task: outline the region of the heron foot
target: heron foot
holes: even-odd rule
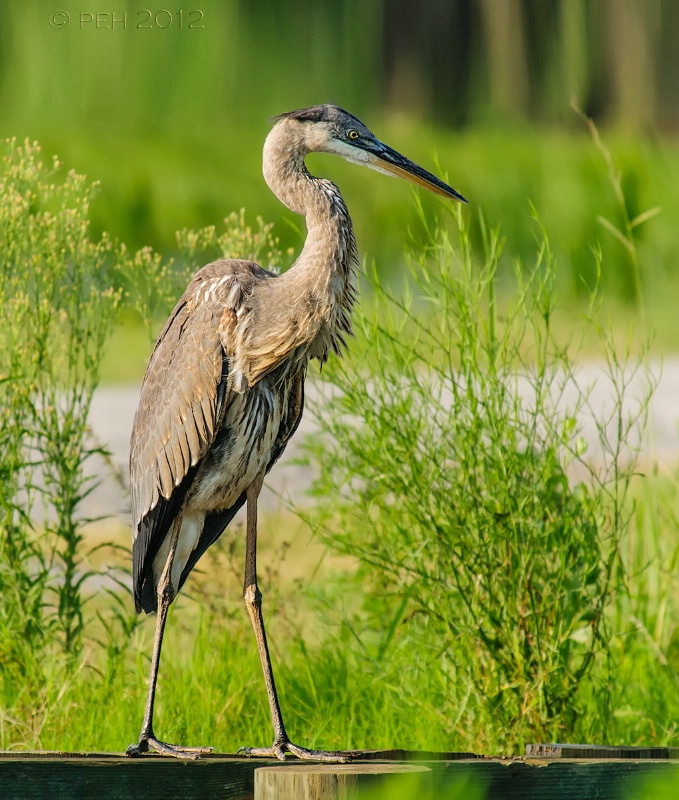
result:
[[[141,737],[139,744],[131,744],[127,749],[125,754],[129,757],[139,757],[151,751],[161,755],[173,757],[181,759],[194,760],[215,750],[213,747],[187,747],[163,742],[157,739],[152,735]]]
[[[294,744],[288,740],[276,742],[269,748],[259,748],[241,747],[237,752],[248,757],[274,757],[281,761],[286,761],[286,751],[302,760],[310,760],[335,763],[346,763],[350,760],[346,753],[335,751],[330,751],[310,750]]]

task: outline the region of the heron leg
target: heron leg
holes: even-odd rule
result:
[[[185,759],[196,759],[199,755],[211,752],[215,748],[207,747],[185,747],[166,743],[157,739],[153,731],[153,715],[156,689],[163,638],[169,607],[176,593],[171,581],[171,571],[181,526],[177,523],[173,532],[168,557],[157,587],[157,597],[158,603],[155,635],[151,663],[149,686],[145,711],[139,742],[128,747],[126,754],[133,757],[141,755],[149,751]]]
[[[311,750],[297,746],[290,741],[283,720],[275,684],[262,613],[262,596],[257,584],[256,553],[257,523],[257,500],[263,484],[264,474],[263,472],[247,490],[247,519],[246,552],[244,587],[244,599],[253,627],[261,661],[270,708],[274,733],[274,742],[270,748],[240,748],[238,752],[247,756],[262,757],[274,757],[284,761],[286,750],[301,759],[335,762],[345,762],[349,759],[345,753]]]

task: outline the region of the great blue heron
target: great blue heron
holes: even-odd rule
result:
[[[289,209],[306,216],[307,236],[301,255],[287,272],[278,276],[247,260],[218,260],[197,272],[162,330],[146,370],[131,439],[130,471],[134,531],[133,580],[136,611],[158,611],[148,694],[139,743],[128,748],[129,756],[151,751],[190,759],[211,749],[169,745],[154,737],[153,708],[162,641],[168,608],[202,554],[217,540],[239,509],[247,502],[244,597],[257,641],[272,717],[275,738],[270,748],[244,748],[246,755],[285,757],[286,750],[302,759],[342,760],[342,754],[308,750],[291,743],[281,716],[265,633],[256,570],[257,500],[266,474],[281,455],[301,420],[307,364],[313,357],[324,363],[331,351],[340,354],[351,331],[351,313],[355,298],[356,246],[349,213],[336,185],[327,180],[314,177],[306,170],[305,157],[309,152],[327,152],[391,175],[401,176],[442,196],[466,202],[459,192],[376,139],[362,122],[336,105],[320,105],[279,115],[263,149],[263,173],[268,186]]]

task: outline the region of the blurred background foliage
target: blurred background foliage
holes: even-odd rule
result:
[[[672,0],[431,0],[417,4],[403,0],[349,0],[339,3],[201,0],[179,11],[134,0],[18,4],[0,0],[0,136],[39,139],[46,154],[58,153],[65,163],[104,186],[92,207],[93,231],[107,230],[133,248],[149,245],[170,256],[176,252],[175,230],[216,224],[239,208],[275,221],[282,248],[299,247],[304,223],[281,207],[261,179],[261,147],[273,114],[310,104],[335,101],[360,117],[384,140],[430,168],[439,167],[491,224],[500,223],[519,257],[529,259],[535,248],[527,201],[533,202],[549,232],[558,261],[562,300],[578,304],[594,281],[595,264],[590,248],[598,240],[603,248],[603,287],[623,310],[649,302],[662,340],[671,336],[673,312],[666,299],[679,279],[676,176],[679,172],[679,52],[675,45],[679,6]],[[309,166],[339,182],[354,217],[361,253],[375,259],[383,276],[401,270],[403,231],[418,225],[408,189],[318,155]],[[622,228],[621,210],[607,178],[607,167],[570,104],[573,98],[604,129],[616,163],[625,175],[622,188],[630,217],[659,206],[663,211],[635,231],[643,272],[638,285],[625,246],[600,224],[598,215]],[[430,209],[438,201],[426,196],[423,201]]]

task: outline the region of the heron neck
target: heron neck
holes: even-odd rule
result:
[[[353,266],[356,255],[356,248],[352,224],[349,213],[337,186],[330,181],[313,177],[308,174],[299,178],[299,196],[304,195],[304,213],[306,221],[307,234],[303,248],[294,265],[296,270],[313,272],[319,280],[323,277],[348,279],[353,271]]]
[[[304,363],[310,358],[318,358],[323,364],[331,350],[340,354],[351,331],[351,315],[356,296],[356,249],[351,220],[339,190],[332,182],[310,176],[303,161],[308,150],[292,129],[279,124],[270,133],[264,147],[263,172],[269,187],[286,206],[306,218],[307,236],[303,249],[293,266],[273,283],[272,288],[279,296],[278,315],[286,318],[286,346],[295,348]],[[289,331],[295,332],[291,341]]]
[[[315,284],[324,277],[336,277],[349,278],[356,255],[356,249],[352,223],[347,209],[339,190],[332,182],[311,176],[304,163],[305,149],[275,128],[267,138],[264,148],[263,171],[266,182],[277,197],[292,211],[304,215],[306,219],[307,235],[303,249],[292,269],[297,273],[310,271],[316,276],[310,283]]]
[[[303,159],[291,159],[268,170],[265,163],[265,177],[269,186],[278,199],[292,211],[303,215],[306,219],[307,237],[295,267],[307,266],[311,269],[322,270],[326,269],[345,274],[351,267],[351,260],[354,256],[356,247],[351,219],[339,189],[330,181],[311,176],[307,170]]]

